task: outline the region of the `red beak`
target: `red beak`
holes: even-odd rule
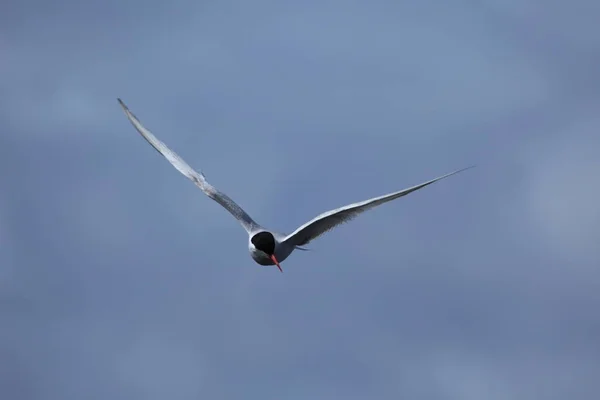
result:
[[[276,255],[271,255],[270,257],[273,262],[275,263],[278,268],[279,268],[280,272],[283,272],[281,267],[278,261],[275,256]]]

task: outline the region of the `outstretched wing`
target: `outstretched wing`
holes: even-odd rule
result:
[[[401,197],[425,187],[440,180],[473,167],[473,165],[436,178],[412,187],[384,195],[348,205],[323,213],[301,226],[283,240],[295,246],[302,246],[307,244],[321,235],[341,224],[351,220],[363,212],[385,203]]]
[[[128,108],[121,99],[117,99],[129,120],[138,132],[162,155],[180,172],[195,183],[206,195],[217,202],[233,215],[241,224],[248,233],[260,227],[244,210],[229,197],[208,183],[203,174],[196,171],[192,168],[180,157],[152,134],[149,130],[144,127],[138,119]]]

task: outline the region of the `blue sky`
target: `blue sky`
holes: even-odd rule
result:
[[[600,134],[600,6],[595,1],[345,1],[105,2],[7,1],[0,16],[0,300],[0,399],[315,399],[596,399],[600,394],[600,272],[600,184]],[[115,99],[121,96],[145,125],[264,225],[287,233],[324,210],[409,186],[467,165],[479,166],[370,212],[310,244],[311,252],[297,252],[283,263],[284,273],[254,264],[246,250],[247,237],[236,221],[183,177],[138,136],[121,111]]]

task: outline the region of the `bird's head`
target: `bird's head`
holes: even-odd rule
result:
[[[280,270],[282,270],[274,254],[275,253],[276,241],[274,237],[270,232],[263,231],[256,234],[251,238],[251,242],[256,249],[266,254],[274,263]]]

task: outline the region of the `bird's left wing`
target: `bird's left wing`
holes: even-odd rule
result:
[[[217,202],[233,215],[249,233],[254,230],[260,227],[243,209],[224,193],[220,191],[207,182],[204,175],[196,171],[192,168],[180,157],[152,134],[149,130],[144,127],[138,119],[128,108],[121,99],[117,99],[129,120],[138,132],[163,156],[180,172],[195,183],[206,195]]]
[[[341,224],[349,221],[365,211],[418,190],[438,181],[473,167],[473,165],[433,179],[415,186],[395,192],[363,201],[351,204],[323,213],[301,226],[283,240],[293,246],[302,246],[307,244],[321,235]]]

